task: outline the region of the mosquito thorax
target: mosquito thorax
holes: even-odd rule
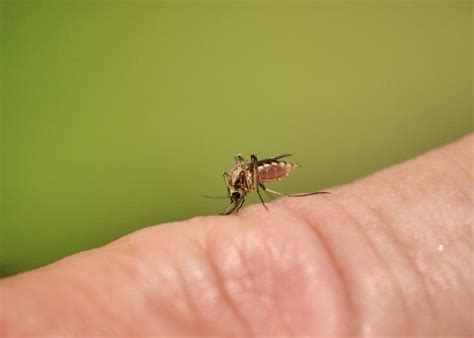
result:
[[[237,189],[241,189],[243,186],[244,182],[244,178],[247,171],[245,163],[241,164],[237,164],[229,171],[228,176],[228,182],[229,188]]]

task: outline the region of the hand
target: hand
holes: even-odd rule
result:
[[[45,267],[1,280],[0,335],[46,335],[121,336],[125,335],[184,336],[275,336],[280,335],[346,336],[473,335],[473,227],[474,223],[473,192],[474,134],[455,143],[348,185],[332,189],[330,195],[318,195],[298,198],[283,198],[269,204],[270,211],[266,212],[260,204],[244,208],[238,216],[199,217],[186,221],[145,228],[101,248],[77,254]]]

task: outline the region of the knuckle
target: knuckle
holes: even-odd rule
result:
[[[342,322],[344,301],[340,295],[339,285],[333,282],[335,277],[333,267],[326,254],[303,219],[292,214],[285,208],[275,206],[272,210],[272,215],[254,215],[250,218],[241,217],[237,224],[224,227],[214,228],[208,234],[206,241],[210,264],[213,266],[215,280],[219,285],[219,291],[238,320],[254,334],[262,334],[272,331],[289,334],[324,334],[333,333],[345,328]]]

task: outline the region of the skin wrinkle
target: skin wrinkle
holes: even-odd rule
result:
[[[358,231],[374,255],[379,261],[386,271],[390,277],[391,284],[395,289],[395,290],[398,295],[398,299],[404,312],[405,326],[408,322],[407,311],[407,307],[402,290],[397,282],[393,271],[388,263],[378,250],[373,242],[365,231],[361,230],[361,226],[357,227],[357,224],[361,225],[357,218],[350,212],[341,204],[333,199],[330,201],[352,220],[354,226],[356,226]],[[362,334],[364,332],[360,331]]]
[[[459,277],[460,282],[463,284],[466,290],[472,290],[472,288],[467,287],[472,284],[470,283],[469,283],[465,280],[464,276],[460,271],[461,269],[454,263],[450,262],[450,260],[445,260],[446,264],[448,264],[455,272]],[[472,263],[472,259],[470,262]],[[471,271],[472,273],[472,270]]]
[[[74,311],[79,311],[78,317],[87,322],[92,320],[96,329],[100,327],[95,322],[95,315],[88,310],[92,308],[94,313],[100,313],[105,322],[115,322],[109,308],[106,304],[103,294],[94,290],[95,285],[91,285],[87,283],[83,283],[84,281],[81,275],[78,279],[78,276],[73,274],[68,274],[63,277],[63,285],[66,285],[66,289],[73,289],[68,293],[77,295],[78,301],[74,302],[75,306]],[[76,334],[76,332],[80,332],[80,327],[74,327],[73,332],[69,332],[66,334]],[[88,303],[89,299],[94,303],[92,304]],[[81,321],[77,324],[81,325]]]
[[[229,294],[224,287],[224,283],[214,258],[210,253],[210,247],[211,237],[215,231],[215,228],[207,225],[209,225],[207,221],[208,217],[196,217],[191,220],[198,222],[200,230],[197,242],[199,244],[197,247],[203,254],[210,268],[213,278],[209,277],[216,288],[217,293],[221,295],[221,299],[224,299],[224,303],[227,304],[229,310],[234,318],[236,318],[241,328],[246,331],[246,335],[250,336],[247,328],[250,327],[249,322],[246,320],[238,309],[236,304],[232,300]]]
[[[435,295],[430,293],[428,286],[428,282],[426,278],[431,277],[428,275],[423,278],[423,274],[420,269],[418,259],[408,259],[412,264],[416,270],[416,272],[420,277],[425,289],[426,294],[431,295],[427,299],[433,311],[433,314],[439,317],[439,313],[433,299]],[[384,179],[384,184],[399,194],[403,199],[407,199],[407,196],[402,192],[387,179]],[[469,290],[468,285],[469,285],[465,280],[461,273],[457,269],[456,267],[452,266],[452,268],[459,278],[461,283],[465,286],[465,290]],[[463,190],[464,189],[457,189],[463,191],[463,195],[467,196],[466,195]],[[450,264],[445,259],[445,264]],[[393,233],[396,234],[396,232],[392,230]],[[457,170],[462,170],[458,167]],[[468,195],[468,200],[471,200]],[[432,166],[429,167],[434,170]],[[450,242],[452,243],[452,239]],[[394,222],[390,223],[393,224]]]
[[[347,305],[345,317],[344,326],[348,332],[352,332],[352,335],[358,336],[362,336],[362,327],[359,325],[361,312],[357,305],[350,287],[351,283],[350,281],[349,268],[343,264],[343,257],[338,258],[335,250],[337,243],[332,243],[331,234],[326,234],[325,225],[327,217],[319,215],[316,216],[308,210],[313,210],[314,204],[310,203],[308,209],[308,205],[300,204],[294,199],[281,198],[275,202],[287,206],[292,210],[301,214],[305,218],[310,230],[321,245],[334,272],[336,279],[340,284],[339,290],[343,290],[343,302]],[[328,210],[327,206],[331,207],[333,211],[330,211],[330,215],[338,214],[334,205],[328,198],[330,195],[318,196],[318,200],[326,202],[321,204],[321,210]],[[332,188],[331,192],[335,197],[341,190],[341,188]],[[332,228],[332,216],[331,221],[327,228],[328,230]],[[338,274],[337,268],[340,270]],[[350,319],[350,324],[347,323]]]
[[[148,264],[148,273],[145,273],[142,282],[142,289],[144,304],[146,309],[145,313],[148,314],[147,323],[154,323],[146,328],[151,329],[156,326],[160,327],[165,332],[182,332],[184,319],[183,312],[175,306],[167,306],[170,297],[177,298],[176,291],[182,293],[182,289],[176,290],[174,281],[177,279],[176,273],[177,273],[172,254],[164,245],[159,248],[161,254],[156,256],[161,259],[157,261],[153,260],[153,264]],[[139,261],[145,263],[154,258],[146,255],[153,253],[147,250],[149,243],[153,238],[158,239],[163,229],[149,227],[136,232],[134,236],[130,238],[128,236],[124,237],[118,242],[113,242],[107,246],[118,244],[119,250],[122,246],[122,241],[127,240],[127,251],[129,251],[129,246],[137,252],[137,257]],[[134,327],[137,328],[136,317],[134,320]],[[163,294],[164,288],[168,288],[168,292]],[[173,283],[170,286],[170,279]],[[141,244],[135,244],[136,241]],[[162,257],[166,257],[163,261]],[[152,267],[157,269],[149,269]],[[143,317],[139,316],[140,320]]]
[[[250,337],[251,335],[250,326],[248,321],[239,310],[224,286],[224,281],[221,273],[213,257],[210,252],[209,247],[210,247],[209,243],[211,243],[210,231],[205,231],[203,241],[206,244],[202,248],[209,264],[209,266],[215,278],[216,283],[215,284],[221,297],[233,314],[234,316],[240,324],[246,336]]]
[[[345,192],[352,196],[356,200],[359,202],[363,202],[366,207],[371,211],[372,215],[376,217],[380,221],[382,228],[385,233],[385,237],[392,241],[393,247],[396,248],[399,253],[404,252],[402,243],[397,240],[393,233],[388,230],[389,226],[385,218],[362,197],[359,197],[354,194],[348,189]],[[405,318],[407,323],[407,329],[411,328],[410,318],[408,315],[408,306],[406,300],[406,296],[404,293],[399,281],[399,276],[395,272],[390,264],[383,258],[384,263],[390,270],[390,274],[396,286],[397,291],[400,296],[400,300],[402,304],[404,310],[406,314]],[[370,239],[374,248],[376,248],[378,255],[383,256],[378,249],[376,244]],[[370,238],[370,236],[367,232],[367,237]],[[377,227],[378,230],[381,227]]]
[[[133,267],[126,270],[129,272],[133,271],[140,283],[135,283],[135,285],[141,285],[133,288],[138,291],[134,294],[135,299],[140,298],[139,307],[144,305],[147,307],[152,304],[151,308],[154,310],[158,307],[155,300],[156,297],[151,290],[161,282],[157,281],[159,274],[153,273],[153,269],[149,270],[151,266],[147,264],[146,260],[144,258],[140,253],[140,248],[136,245],[133,237],[127,236],[109,244],[109,247],[115,250],[119,251],[120,255],[125,256],[126,262]],[[140,321],[138,324],[136,316],[131,322],[130,327],[136,327],[140,325],[144,327],[143,318],[140,317]],[[159,319],[155,319],[156,322]]]
[[[264,268],[264,271],[271,273],[270,279],[271,283],[272,294],[276,296],[274,285],[275,278],[274,275],[274,268],[276,265],[272,263],[276,261],[267,242],[269,236],[264,235],[266,236],[262,236],[262,240],[258,242],[264,243],[260,246],[267,252],[268,259],[264,260],[271,263],[269,268]],[[247,275],[253,276],[253,273],[250,273],[252,270],[248,262],[249,259],[243,253],[249,251],[246,249],[244,250],[237,250],[239,255],[241,264],[243,265],[245,270],[248,272]],[[280,315],[280,322],[286,330],[287,334],[291,335],[291,329],[282,319],[280,310],[276,312]],[[261,291],[256,288],[256,287],[254,278],[248,278],[254,282],[251,286],[253,293],[257,294]],[[256,229],[260,232],[268,227],[271,227],[271,224],[260,224],[262,227],[252,229],[253,232]],[[245,249],[249,242],[245,240],[248,236],[244,236],[244,245]],[[239,217],[245,217],[243,214]],[[274,302],[275,305],[279,302]]]
[[[443,283],[447,283],[448,285],[447,289],[452,290],[452,289],[456,289],[456,283],[460,280],[458,279],[459,275],[453,267],[448,264],[448,265],[444,266],[444,269],[439,273],[435,276],[433,276],[433,278],[437,276],[443,276]],[[438,285],[438,291],[440,294],[444,293],[446,288],[439,280],[435,279],[434,278],[434,283]],[[467,333],[469,330],[465,330],[463,326],[462,330]],[[447,272],[446,270],[450,271],[449,270],[450,267],[451,269],[451,273]],[[453,286],[453,282],[455,283]]]
[[[237,245],[235,241],[232,242],[235,244],[235,251],[239,257],[239,265],[241,272],[245,271],[244,275],[246,276],[245,280],[249,280],[251,284],[250,289],[254,289],[255,287],[253,278],[251,278],[251,270],[248,264],[247,265],[247,260],[244,256],[243,251],[241,247],[241,244]],[[246,238],[249,234],[245,233],[245,236],[241,236]],[[244,316],[241,310],[238,312]],[[234,302],[237,308],[239,305]],[[254,327],[250,326],[248,326],[252,328]]]
[[[201,312],[199,311],[199,307],[196,303],[197,297],[190,292],[189,284],[192,288],[192,279],[194,278],[189,272],[186,274],[182,273],[189,270],[181,263],[179,259],[173,251],[166,250],[167,255],[170,257],[174,256],[176,258],[172,260],[177,263],[172,265],[173,269],[175,273],[174,276],[177,276],[173,280],[178,282],[178,289],[180,290],[180,294],[183,294],[186,300],[185,303],[193,315],[194,319],[194,323],[198,323],[205,318],[201,317]],[[179,321],[184,319],[181,313],[174,316]],[[199,244],[194,247],[196,248],[201,249],[200,243],[197,239],[195,242]],[[190,320],[186,318],[186,323],[191,326],[193,325]],[[189,276],[191,280],[187,280],[185,276]],[[190,237],[187,241],[194,241]],[[160,316],[164,311],[159,311]]]
[[[455,276],[454,280],[462,284],[464,290],[468,290],[468,292],[472,292],[470,287],[468,286],[472,285],[468,282],[467,282],[464,276],[461,272],[459,267],[454,263],[449,260],[450,256],[445,257],[443,256],[444,259],[441,262],[445,264],[445,268],[450,269]],[[451,240],[444,245],[449,248],[451,249],[449,250],[454,250],[451,248],[456,248],[463,244],[458,241],[463,239],[456,240],[450,239]],[[461,254],[458,254],[457,257],[461,257]],[[468,264],[473,262],[468,260]],[[429,275],[426,277],[434,277],[430,275]],[[470,248],[471,253],[472,252],[472,248]]]
[[[288,336],[294,336],[294,333],[290,325],[286,320],[286,316],[283,315],[282,302],[281,298],[278,293],[274,283],[277,279],[274,272],[274,269],[270,268],[271,278],[272,283],[271,290],[271,295],[275,301],[273,302],[276,306],[277,310],[277,315],[280,320],[280,323]],[[272,251],[266,239],[264,247],[269,257],[271,257],[271,262],[278,262],[281,257],[276,257]],[[271,224],[265,224],[264,227],[271,226]]]
[[[200,316],[200,312],[195,302],[195,297],[191,295],[190,291],[189,290],[188,283],[183,275],[182,271],[182,267],[178,265],[175,268],[177,279],[179,286],[183,293],[187,303],[191,311],[189,312],[193,313],[195,323],[199,322]]]
[[[276,290],[274,281],[276,280],[276,277],[273,269],[270,269],[271,279],[272,283],[271,284],[271,290],[270,292],[272,297],[275,301],[274,303],[278,305],[277,307],[278,307],[277,311],[278,317],[285,331],[289,336],[293,336],[295,334],[294,333],[290,326],[286,321],[286,317],[283,314],[282,306],[280,305],[281,301]],[[271,257],[272,261],[276,261],[274,256],[269,246],[268,245],[264,245],[269,257]]]
[[[272,283],[272,288],[271,293],[276,304],[278,308],[276,312],[277,312],[280,322],[288,336],[294,336],[295,334],[293,329],[287,321],[287,316],[282,313],[287,312],[282,309],[282,300],[280,296],[275,287],[275,282],[277,279],[274,272],[274,269],[270,269]],[[283,254],[280,254],[280,257],[275,257],[274,253],[271,248],[271,247],[266,239],[264,247],[268,253],[268,257],[271,257],[271,262],[280,262],[282,258]],[[291,210],[280,204],[279,207],[283,206],[282,211],[285,213]],[[273,224],[265,224],[266,227]],[[297,218],[302,219],[301,216]],[[299,224],[297,221],[295,224]]]
[[[237,250],[238,253],[240,258],[240,261],[244,267],[244,268],[247,272],[247,275],[250,275],[250,271],[252,271],[252,270],[247,262],[248,260],[244,255],[243,251],[241,250]],[[273,270],[274,269],[270,268],[265,270],[271,272],[269,273],[273,275],[270,279],[272,281],[271,286],[272,284],[272,294],[275,295],[274,282],[273,284],[274,278]],[[257,290],[255,286],[255,282],[253,278],[248,278],[253,282],[251,286],[252,290],[253,293],[257,294]],[[271,253],[267,245],[262,245],[262,247],[267,250],[266,251],[268,255],[268,257],[272,257]],[[246,235],[245,238],[247,237]]]
[[[410,265],[411,264],[414,271],[416,275],[422,284],[425,292],[425,299],[431,307],[433,317],[434,319],[438,312],[432,298],[428,289],[427,282],[422,273],[414,258],[403,250],[399,250],[406,258]],[[368,199],[362,197],[363,195],[359,198],[365,202],[370,209],[371,209],[382,218],[382,222],[386,225],[386,229],[392,234],[389,236],[401,248],[407,248],[407,244],[402,241],[400,237],[390,224],[394,225],[395,221],[389,222],[385,216],[382,216],[382,212],[376,207],[371,204]],[[383,176],[378,176],[377,179],[383,181],[383,184],[399,195],[401,200],[405,200],[407,199],[406,195],[395,186],[391,184],[390,180],[387,179]]]
[[[178,310],[175,310],[171,307],[166,307],[166,302],[163,302],[162,299],[157,300],[156,296],[153,294],[157,291],[152,291],[148,297],[146,297],[147,303],[147,309],[148,307],[152,310],[148,313],[155,314],[159,314],[159,316],[153,316],[153,321],[157,321],[160,319],[165,319],[160,321],[161,328],[163,331],[168,330],[177,330],[182,328],[175,323],[179,323],[183,321],[182,315],[178,314]],[[173,309],[175,311],[169,311]],[[168,323],[174,323],[171,325]]]
[[[115,269],[121,271],[120,274],[132,282],[127,283],[110,285],[110,290],[115,290],[120,293],[119,297],[125,293],[128,295],[130,292],[130,285],[136,284],[136,277],[138,274],[134,264],[130,264],[130,255],[125,253],[121,250],[116,251],[112,250],[108,250],[104,254],[100,263],[99,269],[107,273],[113,274]],[[94,308],[94,310],[102,314],[107,314],[108,321],[115,324],[120,323],[122,330],[126,330],[130,333],[133,332],[133,319],[131,319],[127,312],[121,313],[113,306],[114,298],[112,297],[106,297],[107,294],[99,291],[94,293],[91,292],[91,297],[87,297],[87,300],[93,299],[95,301],[100,303],[98,309],[87,304],[87,308]],[[104,331],[103,333],[111,334],[110,331]],[[96,327],[101,327],[100,322]],[[72,280],[73,281],[78,279],[73,277]]]
[[[201,281],[194,274],[190,273],[190,269],[185,269],[188,264],[179,266],[179,273],[181,277],[186,285],[186,292],[190,300],[193,310],[196,314],[196,323],[202,322],[207,321],[211,327],[212,321],[208,316],[202,316],[202,311],[199,309],[202,303],[201,298],[203,295],[201,286],[202,282],[207,283],[206,289],[212,288],[214,293],[216,289],[215,283],[213,283],[214,279],[209,275],[210,263],[207,259],[208,257],[206,253],[203,249],[202,242],[204,241],[190,237],[188,239],[190,243],[188,246],[193,254],[192,254],[185,258],[189,259],[200,256],[205,258],[205,267],[202,267],[197,261],[194,265],[192,260],[189,265],[197,268],[201,266],[200,271],[203,278]],[[190,288],[194,290],[194,286],[200,289],[196,292],[189,292]],[[199,251],[196,252],[190,249],[196,249]],[[188,273],[184,274],[182,273],[188,271]],[[187,279],[186,276],[190,276]]]
[[[304,212],[302,213],[298,210],[283,204],[280,204],[281,206],[297,216],[303,220],[304,224],[307,224],[314,236],[315,234],[315,240],[320,242],[322,247],[330,262],[335,272],[335,276],[339,281],[343,291],[344,295],[345,302],[347,306],[350,317],[356,314],[354,302],[349,288],[347,279],[340,266],[338,261],[332,251],[331,246],[326,243],[326,240],[320,231],[317,225],[312,216],[307,217]],[[349,332],[354,332],[354,324],[351,320],[350,326],[345,329]]]
[[[64,281],[63,285],[66,285],[66,289],[72,289],[72,291],[66,293],[77,296],[77,301],[72,303],[75,303],[74,311],[79,311],[78,317],[82,319],[82,320],[78,322],[78,326],[74,327],[72,332],[68,332],[63,334],[76,334],[84,329],[83,323],[92,321],[94,324],[93,326],[95,330],[101,330],[101,325],[97,323],[95,314],[100,313],[101,322],[122,323],[114,312],[106,300],[107,297],[102,293],[94,289],[95,285],[92,286],[87,283],[83,283],[84,279],[73,274],[67,274],[63,281]],[[103,331],[101,332],[104,334],[107,332]],[[90,309],[94,309],[91,313]],[[91,300],[93,304],[89,303]]]
[[[446,266],[444,268],[449,270],[450,268],[451,272],[455,275],[455,278],[453,278],[454,281],[459,282],[462,286],[463,289],[468,290],[472,288],[469,288],[469,284],[470,285],[465,279],[463,275],[455,264],[451,263],[450,261],[445,259],[443,262]],[[442,274],[445,275],[447,274]]]
[[[305,230],[309,235],[304,237],[309,239],[311,243],[318,243],[313,247],[319,247],[320,252],[317,257],[312,257],[312,259],[316,258],[316,261],[311,261],[309,264],[321,263],[328,266],[332,277],[338,282],[338,277],[330,258],[325,250],[326,250],[321,242],[318,242],[319,238],[314,235],[314,230],[309,225],[303,217],[285,204],[281,203],[279,206],[291,218],[287,217],[290,221],[289,224],[295,224],[302,225],[301,228]],[[343,305],[341,306],[341,301],[345,306],[345,301],[344,297],[339,297],[337,291],[344,287],[341,285],[334,289],[334,283],[331,283],[332,286],[330,291],[333,295],[331,301],[337,307],[334,313],[336,316],[340,316],[344,313],[343,309]],[[313,282],[314,278],[319,278],[319,275],[314,275],[314,273],[308,272],[304,269],[306,265],[307,257],[302,257],[297,258],[299,267],[304,274],[301,281]],[[333,322],[328,328],[333,332],[344,329],[342,326],[335,326]],[[301,252],[299,243],[293,250],[299,256]],[[315,287],[310,282],[309,285],[304,286],[307,290],[311,290]],[[319,306],[319,311],[324,310]],[[317,303],[317,298],[313,300]],[[320,306],[323,303],[319,302]]]
[[[439,313],[438,312],[435,307],[432,299],[427,289],[426,282],[422,277],[421,273],[416,265],[405,251],[404,248],[407,248],[407,246],[401,242],[401,240],[390,225],[390,224],[383,215],[382,212],[372,205],[367,199],[363,197],[359,197],[355,196],[351,191],[349,193],[363,202],[372,213],[383,224],[382,229],[386,232],[387,238],[391,239],[400,256],[404,256],[404,262],[408,264],[411,268],[416,278],[421,284],[424,295],[424,299],[427,303],[431,312],[431,317],[436,318],[435,314]],[[405,295],[402,299],[405,305],[404,308],[409,309],[405,300],[406,296]],[[411,324],[410,317],[409,315],[407,318],[408,323]],[[401,293],[403,293],[402,289],[399,285],[398,287]],[[412,327],[410,324],[408,328]]]
[[[111,250],[107,252],[106,265],[100,264],[106,268],[100,267],[105,270],[112,266],[112,270],[123,270],[122,275],[132,282],[136,282],[137,270],[134,264],[130,264],[128,256],[124,257],[124,254],[115,250]],[[115,307],[110,305],[113,303],[113,297],[105,297],[105,294],[101,292],[97,292],[98,296],[89,298],[96,300],[101,299],[105,309],[109,309],[110,317],[112,323],[118,323],[125,324],[121,327],[133,330],[133,322],[130,318],[127,313],[117,313]],[[111,288],[116,288],[120,293],[122,290],[122,285],[117,285],[113,279]],[[125,291],[130,292],[130,285],[134,283],[126,283]]]
[[[430,294],[426,278],[430,276],[427,276],[423,277],[423,274],[420,269],[418,260],[413,257],[412,258],[411,260],[409,257],[408,261],[411,262],[418,275],[424,286],[424,288],[428,296],[427,300],[432,308],[434,314],[438,315],[438,311],[433,301],[433,296],[435,295]],[[384,179],[384,184],[399,194],[402,198],[403,199],[407,195],[402,192],[387,179],[385,181]],[[395,231],[392,230],[392,231],[395,235]],[[401,241],[400,237],[398,240]],[[392,224],[394,223],[393,221]]]
[[[325,292],[325,295],[332,295],[328,297],[323,295],[323,305],[328,301],[331,308],[335,306],[335,311],[325,315],[322,320],[326,316],[332,319],[321,324],[332,332],[347,328],[346,320],[340,321],[333,320],[342,316],[347,317],[344,295],[338,292],[343,286],[338,286],[336,290],[334,290],[338,280],[333,266],[322,245],[313,245],[319,242],[317,237],[312,237],[314,234],[313,229],[310,228],[306,222],[299,229],[293,226],[296,224],[300,224],[299,220],[306,221],[298,214],[296,214],[297,217],[288,217],[291,215],[288,211],[294,212],[293,208],[289,208],[280,202],[273,204],[272,211],[272,216],[285,221],[279,225],[285,229],[291,229],[289,233],[295,233],[297,237],[295,238],[296,242],[292,241],[293,237],[285,236],[288,240],[281,243],[284,247],[285,243],[299,243],[299,240],[304,240],[304,243],[320,249],[314,253],[318,255],[314,257],[314,255],[302,257],[298,260],[292,259],[293,263],[289,267],[293,266],[292,271],[285,272],[285,263],[282,267],[283,270],[279,269],[283,274],[283,277],[287,276],[291,276],[295,273],[298,273],[297,280],[287,279],[285,283],[291,283],[288,285],[293,285],[293,283],[307,282],[311,282],[307,291],[312,293],[304,298],[302,298],[312,310],[311,311],[320,311],[324,314],[324,309],[320,307],[315,307],[315,301],[317,302],[319,298],[306,298],[309,296],[311,297],[318,296],[313,293],[320,289],[313,285],[314,279],[319,277],[309,270],[308,275],[305,271],[306,264],[318,266],[316,263],[321,263],[326,267],[322,270],[325,276],[328,272],[335,280],[335,283],[331,281],[328,285],[332,285],[328,289],[329,294]],[[273,223],[267,220],[264,213],[258,213],[259,217],[263,216],[260,225],[262,229],[271,229],[275,227]],[[258,215],[254,212],[260,209],[260,205],[255,205],[244,210],[244,215]],[[313,316],[313,312],[309,313],[305,313],[303,317],[300,317],[304,314],[297,315],[291,323],[298,323],[305,316]],[[292,300],[291,296],[283,292],[284,300],[288,301]],[[299,256],[299,251],[290,250],[297,253],[296,254],[292,254],[293,258]],[[293,328],[299,328],[300,332],[303,327],[297,326]],[[284,212],[281,217],[279,210],[281,210]],[[293,290],[297,292],[301,287]],[[284,208],[280,208],[279,206],[284,206]],[[284,257],[281,258],[285,261]],[[266,237],[272,237],[270,235]],[[302,286],[306,284],[301,284]]]

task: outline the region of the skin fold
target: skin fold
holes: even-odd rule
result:
[[[458,141],[350,184],[330,189],[331,194],[279,199],[269,204],[269,213],[257,204],[242,209],[239,216],[210,216],[145,228],[100,248],[73,255],[48,266],[0,280],[0,335],[123,336],[340,336],[472,336],[474,312],[473,250],[474,196],[473,186],[474,138],[472,134]]]

